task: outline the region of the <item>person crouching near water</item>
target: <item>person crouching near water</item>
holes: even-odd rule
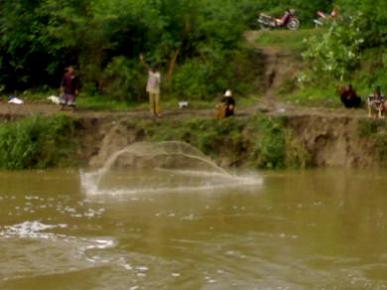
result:
[[[236,103],[234,98],[233,97],[232,92],[231,90],[227,90],[224,95],[224,96],[221,100],[220,104],[217,107],[217,119],[222,119],[227,118],[234,115],[235,113],[235,107]]]
[[[161,78],[161,74],[158,70],[156,66],[150,66],[145,62],[144,57],[141,53],[140,58],[140,60],[143,65],[147,68],[148,72],[148,79],[146,89],[147,95],[148,93],[150,108],[150,112],[153,116],[157,117],[161,117],[160,102],[160,92]]]
[[[384,118],[384,114],[387,106],[387,104],[385,101],[385,96],[382,94],[380,86],[377,86],[374,91],[368,98],[368,113],[370,118],[378,119],[376,118],[382,119]]]
[[[341,89],[340,94],[341,101],[346,108],[358,108],[360,107],[362,102],[360,97],[359,97],[351,84],[349,84],[349,85]]]
[[[62,79],[60,88],[61,94],[60,102],[61,108],[62,109],[63,109],[67,106],[71,107],[74,111],[75,110],[76,104],[76,97],[78,96],[80,87],[80,81],[78,77],[76,75],[75,70],[72,66],[68,66],[70,67],[67,67],[64,75]]]

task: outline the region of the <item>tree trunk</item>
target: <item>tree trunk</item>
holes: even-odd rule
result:
[[[167,81],[170,82],[172,81],[174,70],[177,62],[178,56],[180,52],[180,49],[178,49],[173,52],[172,52],[171,56],[171,60],[170,60],[168,72],[167,77]]]

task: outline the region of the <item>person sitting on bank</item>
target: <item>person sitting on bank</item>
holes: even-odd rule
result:
[[[78,96],[80,87],[80,83],[79,79],[76,75],[75,70],[72,66],[68,66],[66,70],[61,82],[60,90],[61,92],[60,104],[62,110],[66,106],[72,107],[74,110],[76,106],[76,97]]]
[[[232,91],[231,90],[227,90],[224,95],[224,96],[221,100],[220,104],[218,107],[218,119],[221,119],[229,117],[234,115],[235,113],[235,107],[236,103],[235,100],[232,95]]]
[[[385,108],[386,108],[385,97],[381,91],[381,87],[377,86],[374,91],[368,98],[368,109],[369,117],[372,118],[372,117],[375,119],[379,118],[380,119],[384,118]]]
[[[346,108],[359,108],[361,105],[361,98],[359,97],[351,84],[349,84],[349,85],[343,88],[340,93],[341,102],[343,103]]]

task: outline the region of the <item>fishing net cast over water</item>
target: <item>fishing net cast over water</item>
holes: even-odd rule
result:
[[[81,179],[83,190],[90,195],[135,193],[144,192],[185,191],[190,190],[205,190],[238,185],[236,184],[258,183],[261,179],[243,178],[232,175],[219,166],[199,150],[187,143],[176,141],[170,141],[166,142],[141,142],[135,143],[115,153],[107,160],[102,168],[95,172],[81,173]]]

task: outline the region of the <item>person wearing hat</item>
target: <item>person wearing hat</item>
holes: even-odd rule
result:
[[[232,92],[231,90],[227,90],[224,95],[224,96],[221,100],[221,104],[219,107],[219,114],[220,118],[226,118],[234,115],[235,113],[235,107],[236,103],[234,98],[233,97]]]

